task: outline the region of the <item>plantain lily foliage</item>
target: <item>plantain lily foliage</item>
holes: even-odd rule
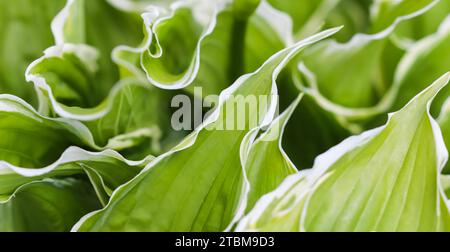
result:
[[[450,231],[450,166],[447,162],[450,137],[450,0],[101,0],[0,0],[0,231],[391,231]]]

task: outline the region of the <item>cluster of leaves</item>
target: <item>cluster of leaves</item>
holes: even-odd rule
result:
[[[446,144],[450,146],[450,89],[446,87],[450,77],[450,0],[185,0],[0,0],[0,231],[428,231],[450,231],[450,175]],[[171,128],[171,98],[180,93],[195,98],[195,87],[201,87],[204,95],[219,95],[219,101],[206,119],[192,131],[177,131]],[[274,97],[264,110],[245,114],[250,122],[258,113],[258,126],[237,130],[217,130],[213,128],[232,122],[237,115],[225,112],[231,95]]]

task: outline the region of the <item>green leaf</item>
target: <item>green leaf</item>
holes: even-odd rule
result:
[[[441,182],[444,192],[445,193],[447,197],[447,202],[450,197],[450,176],[448,175],[442,175],[441,180]]]
[[[118,9],[129,12],[133,12],[140,13],[144,12],[150,8],[155,6],[163,8],[168,8],[172,3],[176,1],[177,0],[107,0],[110,4]]]
[[[74,146],[81,146],[89,149],[98,150],[103,149],[96,145],[90,132],[83,124],[69,119],[44,117],[40,115],[25,102],[16,97],[8,95],[0,95],[0,190],[0,194],[10,193],[22,184],[38,179],[57,176],[66,176],[83,173],[85,168],[90,168],[99,174],[107,187],[113,189],[134,177],[153,157],[149,156],[139,161],[129,161],[113,150],[105,150],[101,152],[89,152]]]
[[[447,149],[449,149],[450,143],[450,100],[448,99],[447,99],[442,106],[441,111],[437,120],[441,129],[444,141],[447,147]],[[444,175],[445,174],[449,174],[450,172],[450,164],[448,163],[447,163],[443,170]],[[446,91],[448,90],[443,90]]]
[[[331,113],[320,106],[311,95],[305,94],[299,105],[295,110],[286,126],[282,145],[288,155],[299,170],[310,168],[317,156],[351,135],[349,131],[335,114]],[[299,92],[294,89],[289,89],[283,90],[286,86],[279,85],[281,91],[292,93]],[[280,93],[281,100],[286,100],[287,95],[281,92]]]
[[[0,0],[0,34],[2,34],[0,40],[0,92],[13,94],[21,97],[26,100],[35,104],[35,95],[31,85],[26,82],[24,78],[24,73],[27,66],[41,54],[42,50],[53,44],[53,37],[49,28],[53,18],[64,5],[65,0],[44,0],[40,1],[26,0]]]
[[[275,189],[287,176],[297,172],[296,168],[282,148],[282,137],[286,124],[300,101],[301,96],[299,96],[288,109],[284,111],[281,115],[274,119],[266,131],[262,133],[257,139],[253,139],[257,131],[249,133],[242,143],[243,149],[246,149],[245,146],[249,146],[243,162],[246,176],[250,186],[248,194],[247,209],[250,210],[261,196]]]
[[[240,223],[237,230],[319,231],[448,231],[450,227],[450,212],[440,182],[441,171],[448,156],[438,125],[428,112],[432,100],[436,95],[449,81],[450,73],[447,73],[411,101],[401,110],[391,115],[386,125],[349,138],[318,157],[312,169],[292,176],[285,180],[277,190],[264,196],[250,213]]]
[[[432,34],[436,31],[443,21],[448,15],[450,12],[450,1],[446,0],[441,0],[435,4],[431,9],[422,15],[407,23],[401,24],[399,28],[396,32],[396,39],[400,40],[403,44],[407,46],[422,38]]]
[[[450,69],[450,48],[447,46],[450,42],[450,16],[444,20],[437,32],[420,40],[410,47],[408,51],[399,63],[395,77],[395,85],[399,87],[398,94],[394,104],[394,109],[397,109],[405,105],[409,99],[410,99],[421,90],[425,88],[432,81]],[[438,113],[443,103],[450,93],[446,88],[437,98],[431,111],[434,115]]]
[[[281,51],[273,56],[254,73],[242,76],[232,86],[221,93],[218,106],[203,123],[187,138],[175,148],[153,160],[138,176],[114,192],[110,201],[104,209],[94,212],[83,217],[73,230],[78,231],[211,231],[219,231],[231,226],[244,212],[246,201],[245,196],[248,184],[244,176],[240,158],[242,151],[240,143],[248,132],[268,124],[273,118],[277,101],[272,95],[278,92],[274,81],[283,67],[304,47],[335,33],[339,29],[331,29],[323,32]],[[263,95],[271,100],[256,111],[252,111],[247,115],[245,109],[237,114],[228,112],[226,107],[243,105],[230,98],[230,95],[246,97],[257,97]],[[243,129],[236,128],[236,119],[244,115],[245,124]],[[254,126],[251,122],[258,122]]]
[[[393,15],[395,21],[386,28],[375,34],[355,34],[351,40],[345,43],[339,43],[335,41],[325,41],[307,50],[304,54],[299,69],[306,81],[299,81],[298,86],[305,92],[315,98],[317,103],[325,109],[337,115],[347,124],[366,120],[387,110],[393,104],[399,86],[393,83],[395,66],[404,53],[389,42],[389,38],[400,23],[407,22],[431,8],[433,3],[426,5],[421,1],[421,7],[413,10],[402,10]]]
[[[88,183],[78,179],[68,178],[70,179],[46,179],[25,184],[20,187],[10,196],[6,200],[0,201],[0,231],[10,231],[69,231],[72,225],[83,215],[100,207],[94,192]]]
[[[373,4],[371,9],[372,27],[372,32],[379,32],[385,29],[391,25],[400,16],[404,16],[411,15],[416,12],[422,10],[426,6],[430,6],[427,8],[430,8],[440,0],[404,0],[396,1],[376,0]]]
[[[309,185],[302,173],[297,173],[286,178],[278,188],[260,198],[253,209],[240,221],[235,231],[240,232],[244,231],[255,232],[262,232],[266,231],[277,232],[291,232],[300,231],[300,221],[307,194],[309,191]]]
[[[77,147],[70,147],[62,153],[58,160],[45,167],[18,167],[4,161],[0,164],[0,180],[2,183],[0,187],[0,194],[5,194],[10,193],[22,184],[39,179],[60,176],[68,176],[76,174],[84,174],[86,170],[93,171],[100,176],[101,182],[104,186],[106,191],[116,188],[134,177],[141,169],[147,163],[152,160],[152,156],[142,161],[129,161],[125,159],[119,154],[111,150],[107,150],[100,152],[89,152]]]
[[[105,98],[119,79],[119,71],[109,55],[115,46],[122,44],[137,44],[140,38],[140,31],[141,23],[138,15],[120,12],[109,5],[106,0],[92,1],[70,0],[52,22],[52,30],[57,44],[46,49],[44,56],[34,61],[28,68],[26,72],[26,79],[34,83],[39,92],[40,112],[49,113],[49,109],[53,109],[56,113],[73,118],[77,117],[77,107],[84,108],[91,108],[100,104]]]
[[[28,80],[34,82],[40,98],[39,113],[47,115],[52,114],[81,121],[91,130],[96,144],[119,151],[129,159],[138,160],[145,158],[148,154],[157,154],[161,152],[160,140],[165,139],[173,135],[169,126],[169,100],[173,94],[156,88],[146,83],[145,76],[137,74],[133,75],[122,73],[119,81],[119,68],[111,61],[121,62],[117,57],[108,58],[110,52],[117,44],[130,41],[140,33],[136,31],[142,24],[136,22],[137,14],[123,13],[107,5],[106,1],[92,1],[74,0],[68,1],[65,7],[54,20],[52,27],[57,44],[47,49],[44,56],[32,63],[27,70],[26,76]],[[89,30],[104,22],[105,28],[100,37],[98,32]],[[125,34],[121,37],[116,29],[124,30],[133,33],[133,37]],[[93,27],[87,24],[96,23]],[[99,20],[91,20],[94,16]],[[115,25],[116,21],[121,24]]]
[[[114,51],[113,56],[122,68],[123,72],[139,75],[143,69],[150,83],[164,89],[176,89],[185,88],[192,93],[194,87],[202,86],[204,95],[217,94],[241,75],[256,70],[266,59],[292,42],[290,31],[285,28],[291,26],[290,21],[285,15],[278,12],[264,2],[259,5],[254,14],[243,20],[236,18],[233,8],[229,4],[213,2],[201,2],[197,3],[182,3],[172,6],[168,14],[155,10],[143,14],[146,36],[140,47],[134,48],[125,46],[119,47]],[[202,15],[196,14],[202,10]]]
[[[129,159],[138,160],[142,159],[151,154],[155,154],[160,153],[162,147],[160,143],[160,139],[165,139],[171,132],[169,119],[170,109],[168,105],[171,97],[169,93],[151,86],[140,80],[133,78],[128,78],[120,80],[111,92],[110,96],[98,107],[93,109],[93,113],[86,115],[91,116],[97,113],[101,116],[96,119],[82,122],[92,131],[95,142],[99,145],[119,151]],[[87,112],[90,110],[86,109],[79,111]]]
[[[268,0],[269,3],[276,8],[290,15],[293,21],[295,38],[304,38],[324,28],[340,25],[344,26],[343,30],[336,37],[337,40],[342,41],[348,40],[353,34],[366,31],[369,21],[368,4],[366,0],[361,1],[349,0],[319,0],[315,1],[301,0],[294,1],[276,0]]]
[[[87,128],[79,122],[68,119],[58,118],[50,118],[42,116],[36,112],[33,108],[22,100],[14,96],[6,95],[0,95],[0,136],[0,151],[1,149],[0,159],[17,166],[28,167],[36,167],[45,166],[55,161],[67,147],[75,145],[95,149],[101,149],[94,144],[92,136]]]
[[[170,119],[164,115],[168,114],[168,106],[170,95],[149,85],[140,79],[131,77],[120,80],[112,89],[108,97],[95,107],[88,107],[96,102],[90,100],[92,91],[91,86],[89,72],[84,65],[80,64],[81,59],[71,52],[64,52],[64,50],[74,50],[80,53],[85,49],[87,53],[92,52],[85,46],[69,46],[63,49],[62,55],[51,55],[56,47],[47,50],[47,56],[37,63],[29,68],[29,76],[40,84],[41,104],[40,111],[46,111],[47,106],[63,117],[81,120],[92,132],[96,145],[111,148],[120,151],[126,151],[131,148],[138,150],[135,155],[129,157],[135,159],[142,159],[150,153],[156,153],[160,152],[159,141],[163,133],[167,135],[168,131],[162,132],[161,128],[167,128]]]

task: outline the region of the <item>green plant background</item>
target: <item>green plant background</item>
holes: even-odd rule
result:
[[[450,72],[450,0],[185,0],[0,0],[0,231],[450,231],[450,184],[447,146],[450,142]],[[198,100],[195,88],[202,88],[203,95],[219,95],[221,102],[207,119],[193,130],[176,131],[171,126],[171,99],[179,93]],[[246,96],[276,96],[265,109],[244,114],[246,122],[254,121],[256,114],[264,116],[256,125],[240,130],[214,130],[234,121],[238,115],[226,113],[230,94]],[[280,114],[275,114],[270,107],[279,107]]]

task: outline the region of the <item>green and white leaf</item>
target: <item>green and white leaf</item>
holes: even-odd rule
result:
[[[149,156],[139,161],[129,161],[113,150],[104,150],[100,152],[92,152],[81,149],[80,147],[96,151],[104,149],[94,144],[93,137],[88,128],[79,122],[70,119],[45,117],[39,114],[30,106],[22,100],[14,96],[6,95],[0,95],[0,176],[0,194],[12,193],[17,187],[34,180],[58,176],[66,176],[78,174],[84,174],[86,169],[90,169],[99,174],[102,183],[106,190],[113,189],[134,177],[153,157]]]
[[[73,224],[83,215],[101,207],[89,183],[79,179],[68,178],[66,179],[50,179],[38,180],[22,185],[10,195],[1,194],[0,203],[0,230],[4,232],[18,231],[22,232],[27,231],[32,231],[36,232],[49,231],[69,231]]]
[[[439,0],[429,11],[410,21],[399,25],[395,32],[394,36],[391,37],[395,42],[398,45],[403,48],[407,48],[412,45],[417,41],[436,32],[436,31],[450,11],[450,0]],[[392,1],[376,1],[374,5],[372,14],[376,15],[377,11],[375,10],[382,10],[379,14],[378,20],[383,18],[384,13],[399,7],[404,3]],[[420,0],[416,2],[420,4]],[[415,3],[410,6],[413,7]]]
[[[282,138],[286,124],[303,96],[299,96],[280,116],[276,117],[268,127],[266,131],[262,133],[257,139],[253,139],[254,134],[258,131],[251,132],[246,136],[241,144],[244,151],[243,157],[241,159],[245,170],[245,174],[250,186],[247,198],[247,208],[249,211],[260,197],[276,188],[288,175],[296,173],[297,169],[285,152],[282,147]]]
[[[106,0],[93,1],[75,0],[69,0],[66,5],[54,19],[52,23],[52,30],[57,44],[46,49],[44,55],[29,66],[26,72],[27,81],[33,82],[38,92],[41,113],[46,114],[53,112],[65,117],[84,120],[94,120],[105,114],[105,100],[120,77],[116,66],[109,55],[115,46],[125,43],[137,43],[140,38],[139,26],[141,27],[139,16],[135,14],[122,13],[109,5]]]
[[[307,81],[296,81],[299,88],[316,99],[323,108],[337,115],[344,124],[349,124],[368,119],[389,109],[394,100],[398,85],[392,83],[395,66],[404,52],[390,44],[389,38],[400,23],[407,22],[429,10],[435,4],[422,1],[419,9],[417,6],[412,10],[400,8],[390,19],[394,18],[393,23],[376,34],[355,34],[351,40],[345,43],[341,43],[334,41],[325,41],[307,50],[303,55],[302,61],[299,65],[299,70]]]
[[[422,90],[432,81],[437,78],[450,69],[450,49],[448,45],[450,44],[450,14],[442,23],[437,32],[420,40],[411,46],[408,51],[398,64],[394,82],[398,90],[398,94],[395,100],[394,109],[397,109],[405,105],[409,99]],[[446,88],[437,98],[432,109],[433,114],[437,114],[450,93]]]
[[[450,213],[441,183],[441,171],[447,160],[448,154],[438,125],[429,112],[431,101],[450,79],[450,73],[447,73],[414,98],[401,110],[391,115],[386,125],[349,138],[318,157],[312,169],[290,176],[273,192],[262,197],[255,207],[239,224],[237,231],[404,231],[448,231],[450,227]]]
[[[445,193],[447,197],[447,201],[449,200],[450,196],[450,176],[448,175],[442,175],[441,182],[444,192]]]
[[[318,0],[314,1],[302,0],[291,1],[279,0],[268,0],[269,3],[276,8],[290,15],[293,21],[294,27],[293,31],[296,39],[304,38],[322,29],[339,25],[343,25],[344,27],[342,31],[334,37],[339,41],[347,41],[354,33],[366,32],[369,21],[367,1],[363,0]]]
[[[332,29],[313,36],[275,54],[254,73],[242,76],[231,86],[221,93],[217,107],[193,133],[175,148],[151,161],[142,172],[128,183],[118,188],[113,194],[109,203],[104,209],[84,216],[72,230],[77,231],[205,231],[220,231],[228,229],[242,216],[246,207],[246,196],[249,186],[241,163],[248,147],[240,144],[249,132],[253,134],[256,129],[268,125],[273,119],[278,101],[276,100],[277,89],[275,81],[282,68],[303,48],[335,33],[339,29]],[[258,97],[262,95],[271,99],[256,111],[251,111],[248,115],[240,109],[237,114],[228,112],[226,107],[244,105],[232,100],[229,95],[248,97]],[[235,128],[239,117],[243,118],[245,123],[243,129]],[[251,122],[258,122],[254,126]]]
[[[192,93],[194,86],[202,87],[203,95],[218,94],[239,76],[257,69],[265,60],[278,51],[294,42],[290,33],[291,21],[285,14],[274,9],[263,0],[255,12],[245,21],[238,20],[230,1],[189,1],[172,5],[169,12],[156,8],[152,9],[142,15],[145,26],[146,36],[140,47],[120,46],[114,50],[113,56],[126,74],[141,75],[143,69],[149,82],[160,88],[167,89],[178,89],[185,88]],[[240,47],[246,49],[240,53]],[[239,34],[243,30],[247,31],[243,34]]]

